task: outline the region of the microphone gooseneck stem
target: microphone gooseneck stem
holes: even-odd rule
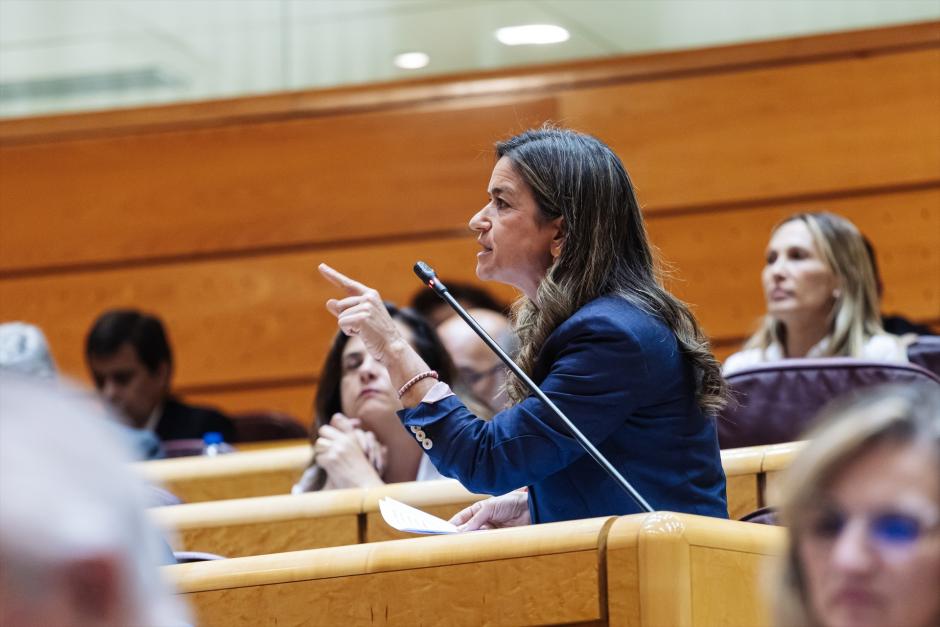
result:
[[[456,312],[480,337],[487,345],[527,387],[537,397],[563,422],[574,437],[584,449],[633,499],[646,513],[655,511],[629,482],[606,458],[574,424],[547,396],[495,341],[483,329],[479,324],[457,301],[449,292],[446,287],[434,274],[430,267],[419,261],[415,266],[415,273],[446,302],[453,308]]]

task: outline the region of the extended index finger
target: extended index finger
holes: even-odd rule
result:
[[[338,287],[345,289],[349,294],[358,295],[365,294],[370,288],[348,277],[324,263],[320,263],[318,267],[319,272],[329,281]]]

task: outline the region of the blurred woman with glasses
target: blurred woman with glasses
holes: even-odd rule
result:
[[[919,387],[882,387],[846,400],[829,410],[817,429],[808,435],[810,442],[788,471],[781,489],[783,522],[790,528],[791,541],[776,600],[777,625],[924,627],[940,625],[940,386]]]

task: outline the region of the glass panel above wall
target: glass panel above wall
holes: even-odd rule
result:
[[[236,97],[283,91],[315,89],[639,53],[691,48],[940,19],[940,3],[936,0],[0,0],[0,117],[16,117]],[[542,28],[497,32],[504,28],[536,25]]]

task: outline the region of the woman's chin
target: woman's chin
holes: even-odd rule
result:
[[[391,399],[379,398],[366,398],[357,408],[357,417],[360,421],[363,429],[374,431],[376,426],[392,420],[399,422],[396,413],[401,407],[391,402]]]

